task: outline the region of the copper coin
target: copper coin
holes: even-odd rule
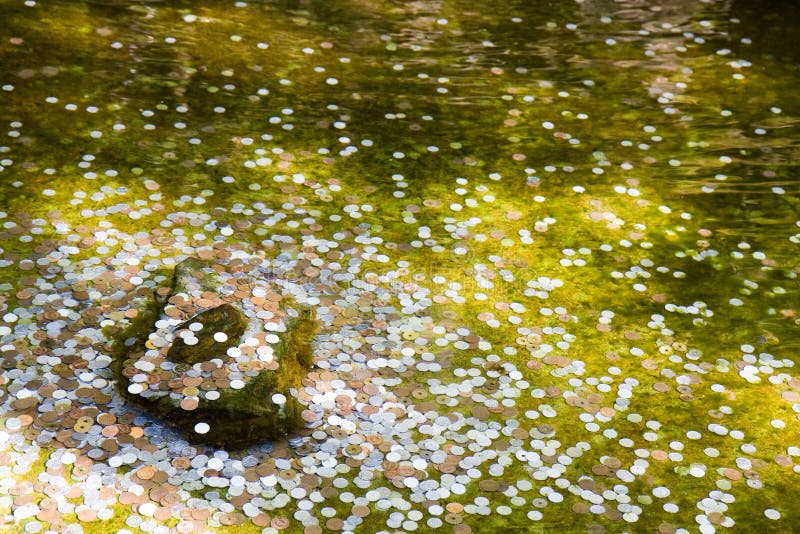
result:
[[[198,399],[192,397],[188,397],[181,400],[180,406],[183,410],[190,411],[194,410],[198,407],[199,403]]]
[[[265,527],[270,526],[271,519],[269,515],[262,512],[253,517],[252,521],[256,526],[261,527]]]
[[[288,527],[290,523],[290,519],[283,517],[274,517],[270,522],[270,527],[280,530],[284,529]]]
[[[334,517],[327,520],[325,524],[326,528],[330,530],[337,531],[342,529],[344,524],[341,518]]]
[[[139,479],[144,480],[148,480],[152,479],[156,472],[155,468],[151,466],[143,466],[136,471],[136,475]]]

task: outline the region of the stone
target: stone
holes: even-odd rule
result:
[[[129,326],[116,336],[113,346],[115,376],[120,393],[153,417],[184,432],[190,441],[235,448],[282,438],[302,426],[302,407],[297,400],[296,393],[312,362],[312,347],[318,324],[313,309],[296,302],[277,279],[238,272],[228,273],[224,266],[213,261],[191,258],[178,263],[174,269],[170,291],[144,298],[139,304],[137,314]]]

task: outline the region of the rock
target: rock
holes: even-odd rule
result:
[[[191,324],[201,324],[202,328],[193,335],[198,341],[194,344],[187,344],[182,336],[175,338],[167,354],[167,359],[172,362],[180,364],[193,364],[210,360],[216,357],[223,358],[230,347],[238,345],[247,325],[247,320],[242,311],[229,304],[222,305],[203,311],[178,327],[179,331],[188,330]],[[225,334],[224,339],[216,340],[220,333]]]
[[[168,425],[182,429],[190,440],[228,447],[244,446],[285,436],[301,425],[300,414],[303,408],[296,400],[296,393],[311,364],[313,339],[317,328],[313,310],[298,303],[292,296],[290,283],[264,276],[251,276],[217,263],[192,258],[179,263],[174,270],[171,291],[165,300],[149,299],[143,302],[133,323],[118,336],[114,344],[115,369],[120,391],[125,397]]]

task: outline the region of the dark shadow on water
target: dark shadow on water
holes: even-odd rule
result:
[[[730,16],[740,20],[738,24],[731,24],[730,30],[734,41],[738,41],[742,37],[752,38],[754,42],[753,48],[763,54],[770,54],[778,58],[783,58],[795,63],[800,62],[800,3],[796,0],[732,0],[730,10]]]

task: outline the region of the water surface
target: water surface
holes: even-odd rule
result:
[[[220,526],[242,530],[484,532],[501,527],[558,532],[792,531],[800,527],[796,506],[800,384],[794,367],[800,347],[799,216],[800,11],[792,1],[479,1],[5,2],[0,2],[5,29],[0,47],[0,116],[5,127],[0,153],[4,385],[3,514],[12,528],[108,532],[110,518],[119,529],[190,532]],[[216,450],[129,405],[117,394],[106,358],[112,333],[127,326],[147,293],[165,285],[175,262],[211,251],[278,262],[321,298],[320,316],[330,321],[319,342],[315,374],[293,393],[306,410],[309,424],[283,442],[259,444],[248,451]],[[153,494],[153,479],[169,486],[171,501]],[[121,419],[137,429],[131,438],[116,438]]]

